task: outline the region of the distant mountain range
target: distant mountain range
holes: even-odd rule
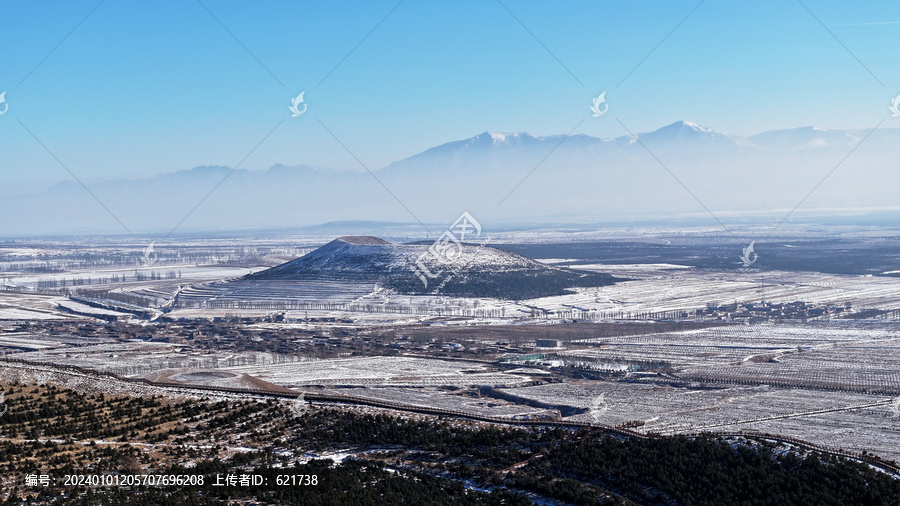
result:
[[[732,136],[688,121],[679,121],[649,133],[602,139],[584,135],[535,136],[525,133],[482,133],[471,138],[445,143],[368,173],[299,166],[276,165],[264,172],[224,167],[199,167],[139,180],[114,180],[88,186],[93,194],[133,232],[166,234],[186,217],[180,231],[253,229],[308,226],[335,221],[361,220],[449,224],[463,211],[468,211],[481,222],[497,225],[514,222],[581,223],[705,214],[704,206],[723,217],[790,210],[815,188],[802,209],[855,209],[897,206],[896,191],[900,183],[900,128],[879,128],[860,144],[868,132],[860,130],[827,130],[810,127],[765,132],[749,137]],[[0,200],[0,214],[15,217],[0,224],[0,235],[123,232],[122,227],[76,182],[64,182],[38,193]]]
[[[442,295],[488,297],[518,300],[565,294],[568,288],[582,286],[605,286],[619,280],[607,274],[580,272],[543,264],[520,255],[496,248],[462,244],[453,246],[446,257],[437,257],[429,252],[429,244],[393,244],[377,237],[367,236],[343,236],[295,260],[245,277],[249,280],[294,281],[342,281],[375,283],[384,288],[407,294],[428,294],[436,290]]]

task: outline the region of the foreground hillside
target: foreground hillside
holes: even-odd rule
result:
[[[0,417],[0,499],[7,504],[300,504],[603,504],[729,505],[746,504],[890,505],[900,502],[900,481],[866,466],[843,459],[737,439],[726,440],[709,437],[625,438],[596,431],[544,427],[516,428],[426,417],[402,418],[365,408],[338,409],[247,399],[194,400],[86,394],[53,385],[3,385],[7,409]],[[154,474],[192,478],[195,485],[117,486],[65,485],[66,475],[98,475],[122,482],[129,476]],[[263,482],[216,486],[217,476],[261,475]],[[48,485],[25,485],[28,474],[48,476]]]
[[[393,244],[376,237],[364,236],[343,236],[302,257],[258,273],[246,276],[250,280],[283,280],[306,281],[334,280],[376,283],[383,287],[405,294],[439,293],[452,296],[485,297],[518,300],[565,294],[568,288],[588,286],[606,286],[618,280],[608,274],[577,272],[544,264],[514,253],[490,247],[467,245],[454,246],[448,254],[439,258],[432,254],[428,244]]]

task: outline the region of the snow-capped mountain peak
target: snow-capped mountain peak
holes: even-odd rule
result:
[[[649,133],[639,134],[638,137],[643,141],[647,141],[667,144],[672,143],[680,145],[693,142],[724,142],[729,145],[734,142],[729,136],[711,128],[706,127],[691,121],[678,121]]]
[[[699,132],[708,133],[713,133],[723,135],[722,133],[717,131],[710,128],[704,127],[694,122],[690,121],[682,121],[681,124],[694,130]]]
[[[513,145],[520,144],[526,140],[538,140],[542,138],[523,132],[514,132],[510,133],[504,132],[485,132],[484,136],[489,136],[493,145]]]

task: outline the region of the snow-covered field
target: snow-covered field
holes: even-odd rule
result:
[[[586,413],[570,417],[575,420],[616,425],[631,421],[639,421],[646,424],[636,429],[643,432],[676,433],[693,433],[702,431],[731,432],[750,430],[790,436],[836,448],[861,452],[865,450],[890,459],[900,459],[900,398],[844,392],[824,392],[801,389],[784,389],[765,386],[750,387],[742,386],[704,388],[700,385],[678,386],[607,382],[584,382],[553,384],[503,390],[513,394],[545,402],[555,402],[592,409]]]
[[[59,340],[41,339],[37,339],[33,336],[22,333],[4,333],[0,335],[0,347],[17,348],[32,350],[36,350],[59,347],[63,345]]]
[[[534,381],[547,380],[546,364],[525,362],[519,370],[497,370],[496,366],[476,361],[431,359],[405,356],[311,359],[258,352],[195,352],[176,344],[139,342],[98,344],[37,350],[16,356],[46,363],[71,364],[128,376],[173,379],[195,384],[243,385],[254,378],[298,390],[321,389],[377,399],[498,416],[546,414],[548,410],[480,395],[477,386],[492,386],[505,393],[551,405],[588,409],[587,413],[571,415],[572,420],[618,425],[628,422],[643,423],[637,430],[663,433],[728,432],[751,430],[787,435],[837,448],[871,452],[891,459],[900,459],[900,338],[891,323],[868,321],[738,325],[687,331],[592,339],[572,342],[546,362],[567,359],[614,366],[629,373],[618,381],[593,381],[573,379],[531,386]],[[646,372],[633,365],[648,362],[665,363],[662,373]]]
[[[74,319],[84,318],[59,310],[58,305],[68,301],[65,296],[26,294],[0,291],[0,320],[52,320]]]
[[[165,343],[126,342],[41,350],[17,354],[16,357],[35,362],[76,365],[99,371],[113,372],[121,376],[151,377],[152,373],[165,370],[217,370],[248,375],[280,386],[293,387],[308,385],[339,386],[455,386],[462,387],[478,385],[515,386],[528,383],[531,379],[529,375],[494,371],[486,365],[478,362],[452,361],[407,357],[369,357],[317,360],[261,352],[221,353],[205,353],[187,352],[182,346]]]
[[[361,396],[373,399],[429,408],[437,407],[485,416],[501,417],[532,416],[541,414],[554,415],[547,410],[485,397],[470,396],[454,394],[443,389],[380,387],[373,388],[327,389],[322,391],[337,394]]]
[[[454,386],[461,387],[478,385],[513,386],[530,382],[529,376],[489,371],[485,365],[476,362],[448,361],[407,357],[366,357],[358,358],[308,361],[267,366],[248,366],[231,369],[249,374],[269,382],[290,387],[306,385],[398,386]]]
[[[801,301],[817,304],[841,304],[850,301],[856,308],[900,309],[900,278],[825,274],[808,272],[706,271],[696,269],[650,268],[645,265],[637,269],[615,269],[614,265],[572,266],[634,279],[609,286],[579,289],[577,294],[531,300],[527,303],[549,310],[564,310],[573,305],[592,311],[609,311],[654,312],[701,309],[708,303],[757,302],[762,300],[779,303]]]
[[[91,280],[91,284],[77,285],[84,288],[115,288],[143,286],[149,283],[134,280],[137,273],[145,274],[149,278],[151,273],[157,273],[163,275],[169,272],[173,272],[180,276],[176,279],[181,283],[188,283],[206,280],[220,280],[237,278],[249,273],[251,269],[240,267],[201,266],[187,264],[155,265],[124,268],[120,267],[114,268],[82,269],[58,273],[34,274],[20,275],[3,278],[2,285],[23,288],[36,288],[39,282],[61,282],[66,279],[72,287],[72,280],[83,281]],[[126,282],[102,283],[101,280],[109,280],[114,276],[126,277]]]
[[[143,376],[149,373],[166,369],[223,369],[232,370],[236,367],[250,365],[269,366],[287,361],[296,361],[301,359],[290,356],[261,352],[221,353],[191,351],[180,345],[167,343],[137,341],[124,343],[110,343],[50,349],[16,354],[16,358],[39,362],[79,366],[98,371],[110,372],[123,376]]]
[[[609,273],[632,280],[601,287],[572,289],[571,294],[519,301],[484,298],[465,298],[434,295],[416,296],[396,294],[368,286],[361,286],[348,290],[342,284],[295,287],[274,285],[275,290],[266,296],[264,287],[252,284],[235,291],[220,292],[215,286],[195,288],[187,292],[185,300],[197,305],[205,298],[213,302],[202,307],[178,308],[172,313],[180,316],[203,317],[219,316],[226,311],[231,314],[254,315],[272,308],[254,306],[266,301],[270,304],[282,303],[291,312],[291,303],[319,302],[352,305],[352,310],[330,309],[327,314],[333,317],[366,319],[369,315],[380,314],[380,321],[421,321],[424,315],[453,315],[502,321],[531,319],[535,308],[550,312],[540,318],[549,320],[580,317],[579,311],[594,311],[602,317],[614,318],[621,312],[625,318],[629,313],[691,311],[705,308],[710,303],[718,304],[766,301],[776,303],[803,301],[807,303],[836,306],[849,302],[855,309],[900,309],[900,278],[825,274],[808,272],[709,271],[669,264],[574,266],[581,269]],[[301,318],[306,314],[301,310],[292,316]]]
[[[872,321],[847,321],[834,320],[802,324],[786,323],[740,324],[675,332],[645,334],[620,337],[615,336],[577,341],[561,355],[611,359],[615,357],[632,360],[638,360],[650,357],[661,360],[672,361],[684,367],[691,365],[706,366],[769,361],[789,355],[793,358],[818,356],[811,352],[821,353],[830,350],[848,350],[863,347],[885,347],[888,351],[897,346],[897,340],[900,336],[896,324]]]
[[[100,378],[96,376],[61,370],[51,367],[36,366],[4,363],[0,370],[0,381],[8,384],[23,383],[52,384],[91,394],[98,393],[109,395],[156,396],[179,398],[192,398],[217,400],[246,398],[246,395],[212,391],[181,389],[175,391],[171,389],[143,384]]]

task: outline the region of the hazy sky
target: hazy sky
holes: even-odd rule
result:
[[[276,163],[359,169],[358,164],[323,127],[323,123],[371,170],[438,144],[488,131],[525,131],[535,134],[567,133],[583,120],[576,132],[607,138],[626,134],[617,119],[636,132],[651,130],[683,118],[732,134],[749,135],[770,129],[812,125],[830,128],[870,128],[889,115],[887,107],[900,90],[900,2],[755,1],[556,2],[498,1],[239,2],[186,0],[143,2],[75,0],[64,2],[3,1],[0,86],[9,109],[0,119],[0,186],[71,179],[68,174],[22,126],[26,127],[75,174],[88,182],[112,178],[137,178],[204,165],[235,165],[253,151],[241,167],[263,170]],[[590,117],[591,98],[606,90],[610,113],[600,118]],[[290,99],[304,90],[308,111],[298,119],[289,116]],[[900,126],[900,118],[889,118],[884,126]]]

